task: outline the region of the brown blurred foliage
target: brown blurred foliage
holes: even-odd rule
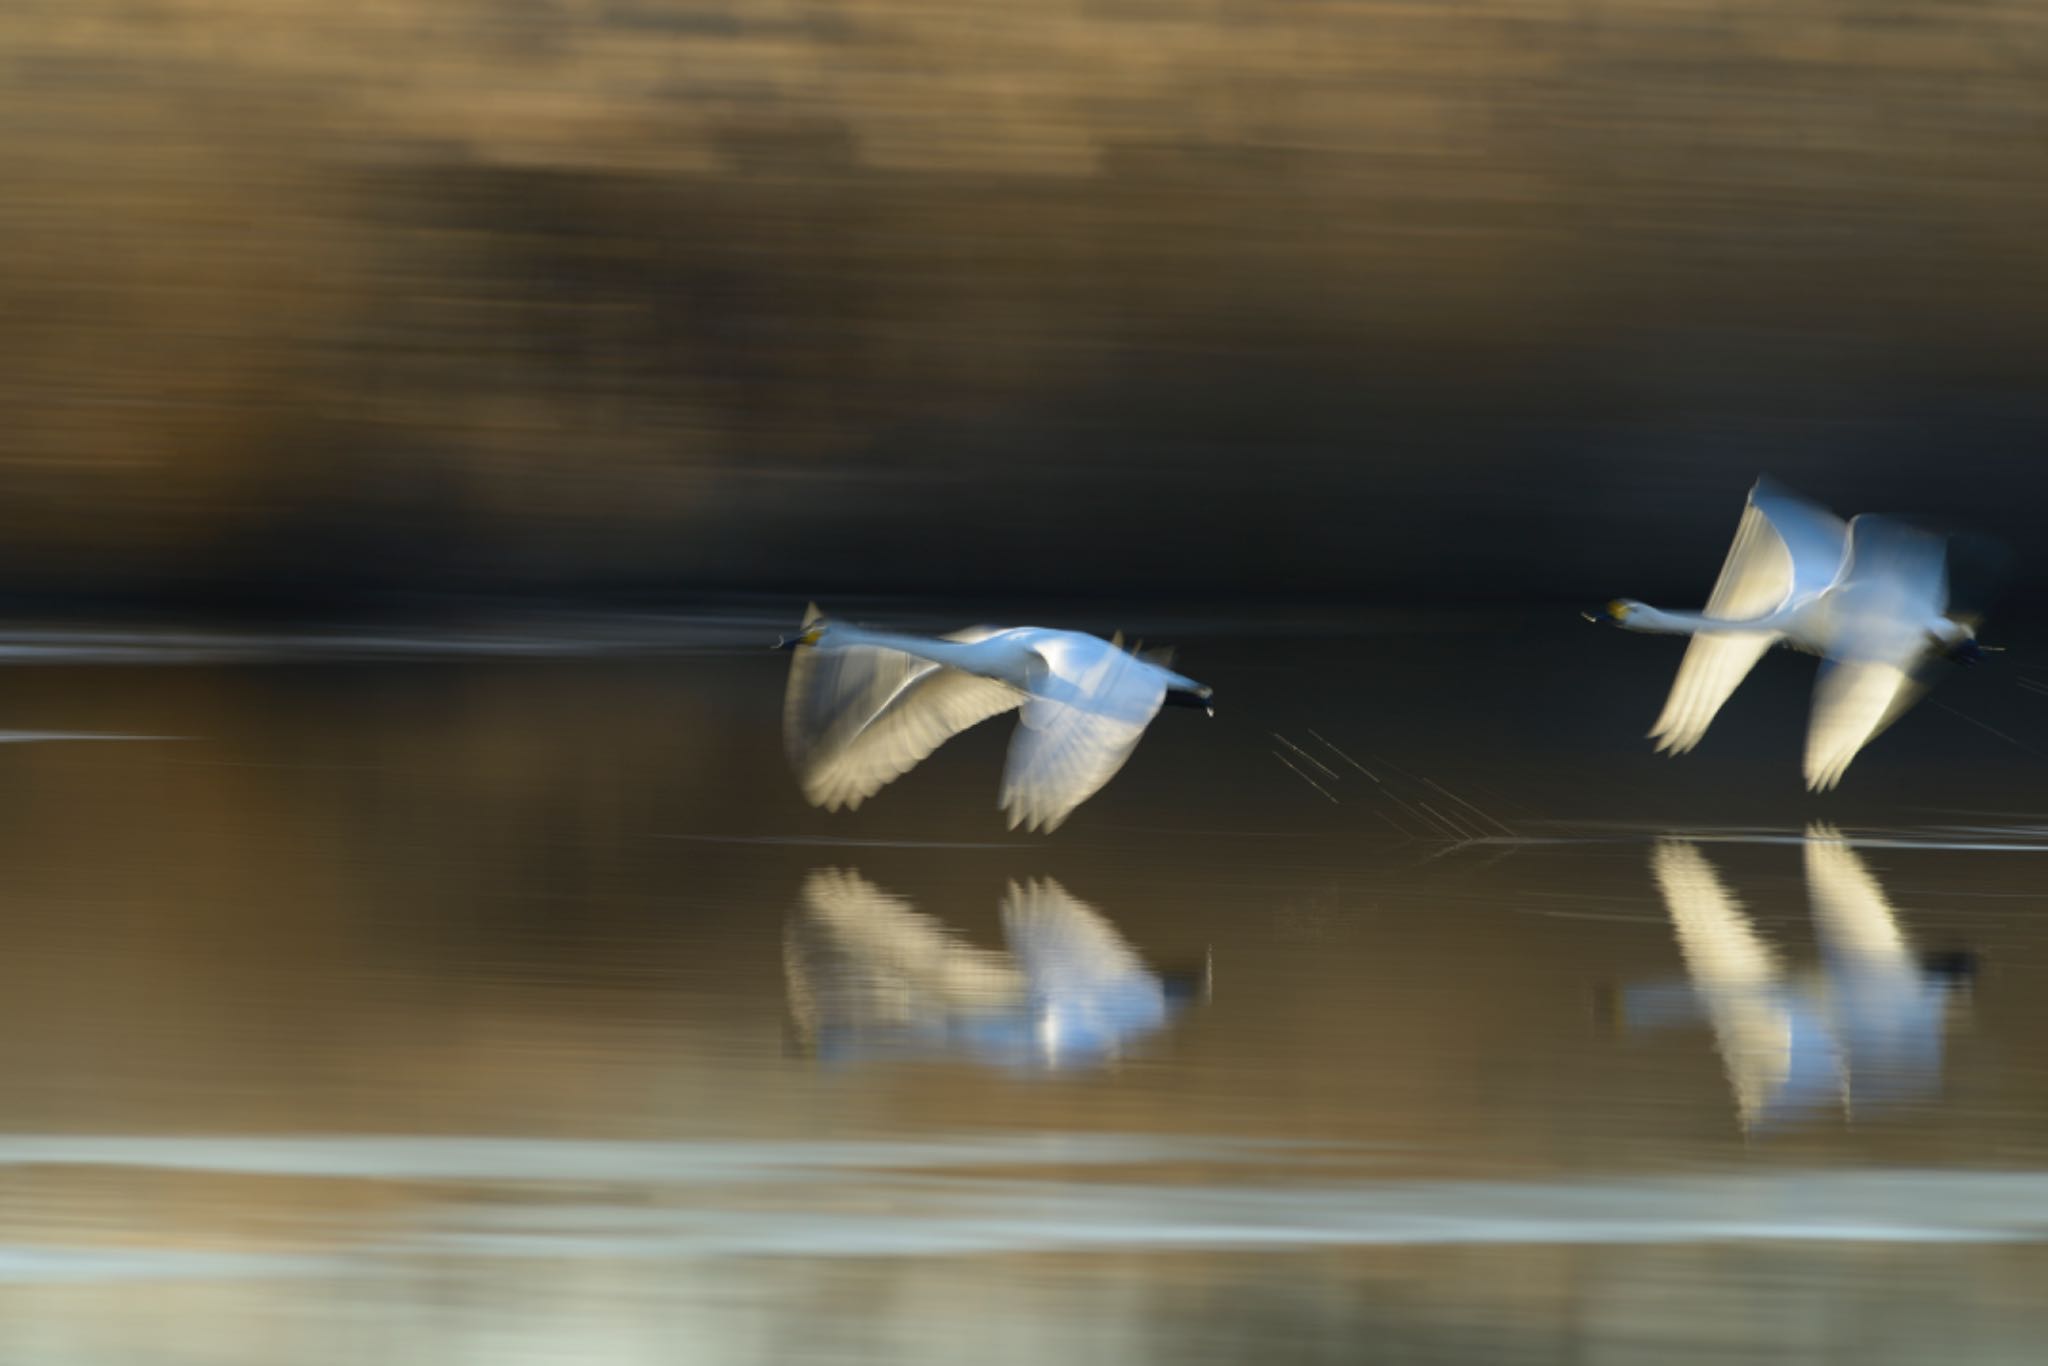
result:
[[[1059,0],[1038,6],[869,0],[696,4],[673,0],[23,0],[0,11],[0,146],[11,184],[0,204],[0,391],[11,419],[0,452],[0,569],[18,591],[663,585],[1399,585],[1411,553],[1457,525],[1501,548],[1460,572],[1487,573],[1661,488],[1731,500],[1764,460],[1795,481],[1857,467],[1866,485],[1924,502],[1926,472],[2009,480],[2048,422],[2027,386],[2046,335],[2048,12],[2017,0],[1898,6],[1861,0]],[[1909,439],[1944,429],[1959,385],[1979,434],[1955,449],[1881,451],[1901,393],[1936,396]],[[1571,503],[1578,480],[1597,491],[1517,541],[1535,497]],[[1727,534],[1720,502],[1700,514],[1702,546]]]

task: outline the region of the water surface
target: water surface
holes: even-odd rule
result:
[[[1006,722],[966,735],[852,815],[807,809],[779,756],[781,668],[745,616],[481,630],[455,639],[33,631],[0,679],[7,952],[0,956],[0,1357],[28,1362],[555,1362],[1465,1360],[2026,1360],[2048,1324],[2048,946],[2039,891],[2048,872],[2047,715],[2024,651],[1954,680],[1857,762],[1840,794],[1806,797],[1796,767],[1810,663],[1770,659],[1694,756],[1657,759],[1642,738],[1678,654],[1557,616],[1293,617],[1231,626],[1137,612],[1095,623],[1181,644],[1180,667],[1218,689],[1218,717],[1165,713],[1126,771],[1052,839],[1008,833],[994,804]],[[1116,990],[1046,978],[1009,899],[1046,891],[1072,961],[1121,963]]]

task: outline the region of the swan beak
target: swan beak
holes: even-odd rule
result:
[[[1632,610],[1630,604],[1622,600],[1614,600],[1599,608],[1582,611],[1580,614],[1584,620],[1598,624],[1619,623],[1625,621]]]
[[[794,650],[800,645],[815,645],[822,633],[821,628],[813,626],[795,637],[779,637],[773,648],[777,650]]]

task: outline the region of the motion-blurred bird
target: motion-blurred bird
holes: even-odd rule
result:
[[[1766,650],[1778,643],[1823,657],[1812,706],[1804,762],[1806,785],[1816,792],[1834,787],[1858,752],[1915,703],[1932,683],[1940,661],[1968,662],[1979,656],[1974,617],[1950,612],[1946,538],[1891,517],[1860,515],[1849,522],[1762,477],[1751,490],[1735,539],[1704,612],[1672,612],[1622,598],[1587,616],[1632,630],[1692,636],[1664,710],[1650,733],[1661,752],[1682,753],[1696,746],[1719,710]]]
[[[1662,840],[1653,853],[1653,872],[1667,907],[1687,971],[1685,983],[1636,983],[1620,993],[1620,1022],[1633,1033],[1703,1019],[1711,1026],[1744,1128],[1764,1127],[1840,1103],[1865,1112],[1920,1097],[1939,1087],[1945,1033],[1968,998],[1976,961],[1967,953],[1921,954],[1914,949],[1881,885],[1838,831],[1819,824],[1809,826],[1803,843],[1807,887],[1822,960],[1818,972],[1790,972],[1711,865],[1689,841]]]
[[[1209,995],[1209,969],[1156,974],[1100,911],[1078,900],[1051,878],[1010,884],[1000,909],[1009,952],[974,948],[936,920],[851,871],[820,868],[806,879],[801,906],[785,931],[784,962],[790,1012],[804,1043],[832,1060],[952,1055],[991,1065],[1054,1068],[1094,1065],[1117,1056],[1130,1044],[1165,1027],[1180,1004]]]
[[[1136,653],[1086,633],[1031,627],[975,627],[938,638],[873,631],[825,619],[813,603],[798,635],[777,645],[794,651],[785,698],[784,727],[787,752],[809,802],[831,809],[853,808],[924,759],[947,739],[994,715],[1020,708],[1020,722],[1010,746],[999,799],[1010,826],[1052,831],[1117,773],[1162,705],[1194,706],[1213,714],[1212,689],[1165,668],[1163,652]]]

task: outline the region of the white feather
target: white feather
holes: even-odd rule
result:
[[[1927,675],[1939,652],[1971,636],[1972,628],[1948,617],[1945,540],[1895,519],[1862,515],[1845,524],[1833,514],[1764,479],[1752,489],[1733,544],[1703,613],[1669,612],[1629,602],[1616,605],[1618,623],[1631,630],[1688,634],[1692,637],[1668,698],[1651,734],[1661,752],[1682,753],[1697,745],[1728,698],[1772,645],[1783,643],[1824,657],[1807,740],[1805,775],[1810,789],[1835,787],[1852,760],[1925,691]]]
[[[806,619],[815,643],[798,646],[785,694],[784,728],[787,751],[808,800],[827,809],[852,808],[916,765],[953,735],[1004,711],[1021,708],[998,798],[1011,826],[1052,831],[1120,770],[1173,688],[1208,697],[1202,685],[1091,634],[1042,628],[979,628],[935,638],[886,633]]]

